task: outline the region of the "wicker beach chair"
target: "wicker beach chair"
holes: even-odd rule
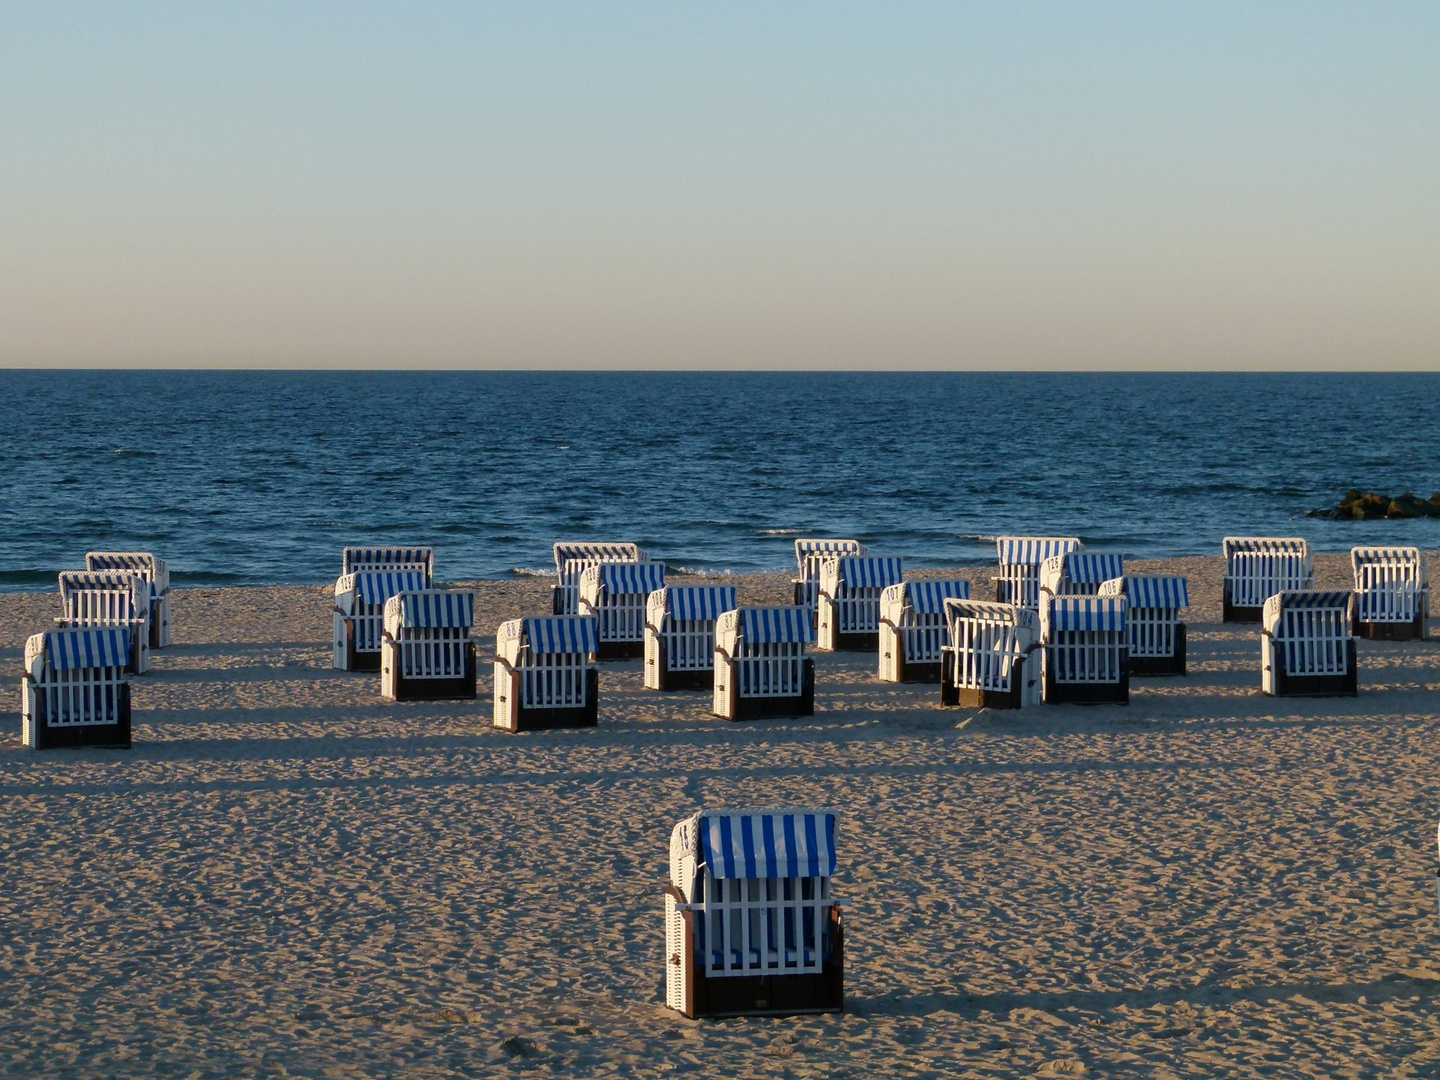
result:
[[[1042,657],[1040,653],[1038,617],[1034,611],[1017,605],[949,598],[943,605],[950,643],[941,648],[941,705],[950,707],[1013,709],[1041,704]]]
[[[795,605],[803,607],[812,613],[812,624],[814,621],[819,592],[821,567],[828,558],[841,555],[862,556],[869,554],[867,547],[854,539],[797,539],[794,543],[798,572],[798,577],[792,581]]]
[[[879,680],[886,682],[938,683],[941,679],[941,650],[949,640],[944,606],[947,599],[968,599],[970,586],[966,579],[906,581],[887,587],[881,592],[879,618]]]
[[[386,603],[399,593],[427,590],[433,587],[432,577],[424,570],[411,570],[364,571],[347,573],[337,580],[334,591],[332,667],[337,670],[358,671],[380,671]]]
[[[1002,536],[997,538],[998,576],[992,579],[997,602],[1013,604],[1038,611],[1040,570],[1043,563],[1050,557],[1084,549],[1081,540],[1073,537]]]
[[[1358,674],[1353,627],[1356,599],[1350,590],[1308,590],[1285,590],[1268,597],[1264,605],[1261,642],[1263,692],[1272,696],[1336,697],[1358,695]]]
[[[1103,703],[1128,705],[1129,686],[1128,659],[1127,601],[1124,596],[1048,596],[1041,596],[1040,629],[1043,660],[1043,701],[1047,704],[1073,703],[1090,704]]]
[[[579,589],[581,577],[590,564],[601,562],[622,562],[637,563],[650,561],[648,554],[634,543],[622,542],[563,542],[552,545],[558,583],[552,588],[552,613],[556,615],[575,615],[579,613]]]
[[[650,594],[665,585],[666,565],[659,562],[605,562],[591,562],[580,575],[579,586],[578,615],[596,617],[598,637],[597,660],[637,658],[643,655],[647,600]]]
[[[1428,600],[1428,565],[1424,554],[1416,547],[1353,547],[1351,553],[1356,599],[1356,632],[1359,637],[1382,640],[1400,640],[1423,639],[1427,636]]]
[[[1307,541],[1301,538],[1226,537],[1221,544],[1227,570],[1223,582],[1223,622],[1262,622],[1263,608],[1268,598],[1281,591],[1308,590],[1313,586],[1313,565]]]
[[[473,624],[475,595],[468,591],[417,590],[400,592],[386,600],[381,655],[381,697],[396,701],[476,698],[476,649],[470,634]]]
[[[512,732],[596,726],[598,715],[598,673],[591,658],[598,646],[597,626],[594,617],[568,616],[545,616],[516,619],[502,624],[497,630],[494,672],[494,726]]]
[[[712,690],[714,683],[715,624],[721,613],[737,608],[734,586],[668,586],[651,592],[647,600],[644,648],[644,687],[655,690]]]
[[[864,556],[833,556],[823,561],[820,573],[820,585],[817,602],[817,649],[828,651],[869,651],[878,649],[880,624],[880,597],[883,590],[902,581],[902,562],[901,558]]]
[[[716,641],[714,657],[714,715],[735,721],[772,717],[794,717],[814,715],[814,661],[804,656],[804,646],[815,638],[808,610],[797,606],[743,607],[722,613],[716,623]]]
[[[424,587],[429,588],[433,586],[434,566],[433,548],[425,546],[401,547],[352,546],[342,549],[342,575],[363,572],[414,572],[423,574],[427,583]]]
[[[87,552],[86,557],[86,569],[90,571],[120,571],[138,574],[146,580],[150,594],[149,646],[153,651],[171,646],[171,598],[169,569],[167,562],[150,553],[138,552]]]
[[[1124,576],[1124,558],[1121,554],[1074,551],[1049,557],[1041,564],[1039,589],[1041,595],[1097,595],[1103,582]]]
[[[57,626],[68,628],[90,628],[115,627],[123,629],[130,637],[127,672],[136,676],[149,671],[149,620],[151,607],[148,582],[140,575],[124,571],[66,571],[59,574],[59,588],[64,614],[55,620]]]
[[[26,642],[22,683],[22,745],[34,749],[85,746],[129,747],[131,743],[131,696],[126,673],[131,664],[133,634],[124,627],[60,628],[31,636]]]
[[[785,810],[701,812],[675,825],[670,844],[670,883],[665,891],[666,1005],[690,1017],[755,1014],[766,1015],[843,1011],[843,932],[838,900],[835,895],[837,814],[830,811]]]
[[[1103,583],[1098,594],[1103,597],[1122,596],[1126,599],[1126,620],[1129,648],[1128,671],[1131,676],[1185,675],[1187,671],[1186,644],[1186,625],[1180,621],[1180,612],[1189,606],[1188,581],[1184,577],[1149,575],[1125,575]]]

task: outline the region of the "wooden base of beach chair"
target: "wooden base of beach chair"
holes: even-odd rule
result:
[[[1008,691],[990,690],[956,686],[952,670],[948,670],[954,662],[952,653],[945,653],[941,665],[940,685],[941,689],[940,702],[942,707],[1009,709],[1018,709],[1023,706],[1022,689],[1024,685],[1026,660],[1018,657],[1013,663],[1009,680],[1012,689]]]
[[[403,701],[472,700],[476,698],[476,660],[474,641],[467,643],[465,667],[465,675],[455,678],[408,678],[398,672],[382,671],[382,696],[388,700]]]
[[[598,661],[615,660],[624,660],[641,658],[644,654],[644,641],[600,641],[595,656]]]
[[[879,632],[859,633],[838,633],[834,635],[833,644],[829,649],[824,649],[817,643],[815,647],[818,651],[828,651],[837,652],[844,651],[867,652],[877,652],[879,647]]]
[[[592,728],[598,726],[598,671],[591,669],[586,674],[586,702],[581,706],[558,708],[529,708],[518,704],[510,713],[510,725],[498,724],[494,726],[513,733],[578,728]],[[513,700],[518,700],[520,692],[520,674],[512,672],[510,692]]]
[[[1422,616],[1410,622],[1362,622],[1357,620],[1354,625],[1355,636],[1370,640],[1395,641],[1424,640],[1426,637],[1426,621]]]
[[[935,684],[941,682],[941,663],[935,662],[912,663],[906,661],[903,651],[895,658],[897,681],[901,683],[926,684]]]
[[[1129,705],[1129,679],[1127,674],[1116,683],[1059,683],[1047,675],[1044,688],[1043,700],[1045,704],[1108,704]]]
[[[776,719],[805,717],[814,715],[814,698],[815,680],[813,660],[807,659],[803,663],[802,692],[798,695],[779,697],[750,697],[740,696],[732,673],[727,702],[729,713],[713,713],[721,718],[735,722],[765,719]]]
[[[713,669],[675,671],[661,666],[656,677],[659,685],[654,688],[664,692],[677,691],[711,691],[714,684],[714,673]]]
[[[345,664],[344,671],[379,672],[381,665],[381,653],[378,648],[373,652],[357,650],[355,636],[355,623],[347,619],[344,623],[345,633],[344,654]]]
[[[37,694],[34,699],[34,715],[22,718],[22,742],[34,750],[86,747],[130,748],[132,744],[131,725],[131,691],[127,682],[113,688],[117,691],[116,712],[117,722],[112,724],[74,725],[52,725],[47,722],[44,695]]]
[[[1166,657],[1138,657],[1131,654],[1127,662],[1127,674],[1131,676],[1185,676],[1187,672],[1186,630],[1184,624],[1178,624],[1175,629],[1175,642],[1173,655]]]
[[[1358,697],[1358,672],[1355,641],[1351,640],[1347,647],[1347,669],[1345,673],[1336,675],[1289,675],[1284,671],[1283,658],[1278,648],[1274,659],[1273,688],[1266,692],[1275,697]]]
[[[1227,597],[1222,600],[1222,623],[1261,623],[1263,619],[1263,606],[1234,606]]]

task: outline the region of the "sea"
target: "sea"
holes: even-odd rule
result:
[[[915,567],[990,565],[997,534],[1076,534],[1091,548],[1140,557],[1218,554],[1224,535],[1304,535],[1319,551],[1382,542],[1440,548],[1440,520],[1334,521],[1306,517],[1354,488],[1427,496],[1440,487],[1440,374],[393,372],[6,370],[0,376],[11,411],[0,435],[0,592],[53,588],[57,570],[82,567],[87,549],[148,550],[168,559],[175,585],[329,584],[339,574],[342,547],[353,544],[431,544],[440,580],[499,579],[552,572],[551,545],[558,540],[632,540],[674,568],[720,574],[791,569],[795,537],[851,537]]]

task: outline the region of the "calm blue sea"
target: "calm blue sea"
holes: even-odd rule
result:
[[[633,539],[675,567],[743,571],[789,568],[794,536],[852,536],[919,566],[989,563],[995,535],[1010,532],[1077,534],[1091,547],[1141,556],[1217,553],[1224,534],[1304,534],[1322,551],[1370,541],[1440,546],[1438,521],[1352,523],[1307,519],[1306,510],[1333,504],[1349,486],[1428,495],[1440,486],[1440,375],[628,373],[0,372],[10,409],[0,480],[0,591],[52,587],[56,570],[80,566],[92,548],[153,550],[169,560],[177,583],[329,583],[338,575],[341,547],[349,543],[432,543],[441,579],[499,578],[545,570],[556,539]]]

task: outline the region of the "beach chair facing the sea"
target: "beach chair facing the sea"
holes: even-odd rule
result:
[[[644,650],[644,687],[655,690],[712,690],[714,683],[715,623],[722,613],[736,608],[736,589],[732,586],[669,586],[652,591],[647,599]]]
[[[55,619],[56,625],[67,628],[89,628],[112,627],[123,629],[130,638],[127,672],[140,676],[149,670],[149,627],[150,605],[149,584],[141,575],[125,571],[66,571],[59,574],[59,587],[64,615]]]
[[[794,544],[799,576],[792,582],[795,604],[811,612],[814,620],[820,585],[820,574],[823,563],[829,558],[842,555],[863,556],[868,554],[867,547],[854,539],[796,539]]]
[[[1047,704],[1073,703],[1086,704],[1106,703],[1128,705],[1129,684],[1128,659],[1127,601],[1124,596],[1043,596],[1040,611],[1040,628],[1043,657],[1043,701]]]
[[[150,649],[162,649],[171,645],[171,597],[168,564],[151,553],[135,552],[87,552],[86,557],[86,569],[92,571],[120,571],[138,574],[145,579],[149,587],[150,599],[149,644]]]
[[[130,747],[131,743],[131,697],[126,672],[131,663],[132,633],[121,626],[51,630],[31,636],[26,643],[22,684],[22,744],[34,750],[82,746]]]
[[[373,570],[347,573],[336,581],[333,615],[332,664],[334,669],[352,671],[380,671],[386,603],[401,592],[429,590],[434,586],[429,572],[418,569],[405,570]]]
[[[1017,605],[949,598],[943,606],[950,642],[941,649],[941,706],[1012,709],[1041,704],[1042,661],[1040,652],[1038,618],[1035,612]]]
[[[826,651],[870,651],[878,648],[880,624],[880,597],[883,590],[902,581],[902,559],[893,557],[853,556],[832,556],[822,561],[817,602],[817,648]]]
[[[1124,558],[1121,554],[1073,551],[1049,557],[1041,564],[1039,590],[1041,595],[1097,595],[1103,582],[1124,576]]]
[[[426,581],[425,589],[433,586],[434,564],[433,548],[424,546],[412,547],[381,547],[354,546],[344,548],[342,552],[342,575],[363,572],[414,572],[423,574]]]
[[[1355,642],[1352,634],[1355,608],[1354,594],[1347,590],[1309,590],[1286,590],[1270,596],[1264,604],[1262,638],[1262,691],[1271,696],[1337,697],[1358,695],[1358,677]]]
[[[1428,568],[1425,556],[1417,547],[1356,547],[1350,550],[1356,597],[1356,634],[1374,640],[1408,640],[1425,638],[1428,613]]]
[[[579,596],[580,578],[590,564],[600,562],[649,562],[649,555],[634,543],[622,542],[562,542],[553,545],[553,554],[556,567],[557,583],[552,590],[552,613],[556,615],[575,615],[579,613]]]
[[[470,635],[474,613],[474,593],[467,591],[416,590],[400,592],[386,600],[381,648],[381,696],[388,700],[474,699],[476,695],[476,646]]]
[[[1129,649],[1128,672],[1132,676],[1186,675],[1186,625],[1179,621],[1181,611],[1189,606],[1187,579],[1183,577],[1148,575],[1125,575],[1106,582],[1100,587],[1099,596],[1124,596],[1127,602],[1126,620]]]
[[[651,593],[665,586],[666,565],[660,562],[605,562],[591,562],[580,575],[579,586],[578,615],[596,617],[598,632],[597,660],[637,658],[643,655],[647,598]]]
[[[836,813],[829,811],[786,810],[746,811],[701,812],[675,825],[670,842],[670,883],[665,892],[666,1004],[690,1018],[732,1015],[772,1015],[844,1011],[842,920],[832,881],[836,871]]]
[[[969,581],[964,579],[905,581],[885,588],[880,597],[879,626],[879,680],[886,682],[939,683],[941,678],[941,649],[949,641],[944,602],[949,599],[969,599]]]
[[[1082,541],[1073,537],[1003,536],[997,538],[998,576],[992,579],[997,601],[1037,610],[1039,605],[1039,583],[1041,566],[1048,558],[1083,549]]]
[[[1307,590],[1313,586],[1313,565],[1306,540],[1299,538],[1226,537],[1221,544],[1226,567],[1223,585],[1223,622],[1261,622],[1264,605],[1270,597],[1282,591]]]
[[[591,658],[599,644],[595,618],[574,616],[544,616],[515,619],[502,624],[497,630],[494,672],[494,726],[512,732],[566,728],[595,727],[598,719],[598,672]]]
[[[804,646],[815,638],[808,609],[796,606],[742,607],[723,613],[716,622],[716,643],[714,657],[714,715],[733,721],[763,718],[808,716],[814,713],[814,661],[804,656]]]

